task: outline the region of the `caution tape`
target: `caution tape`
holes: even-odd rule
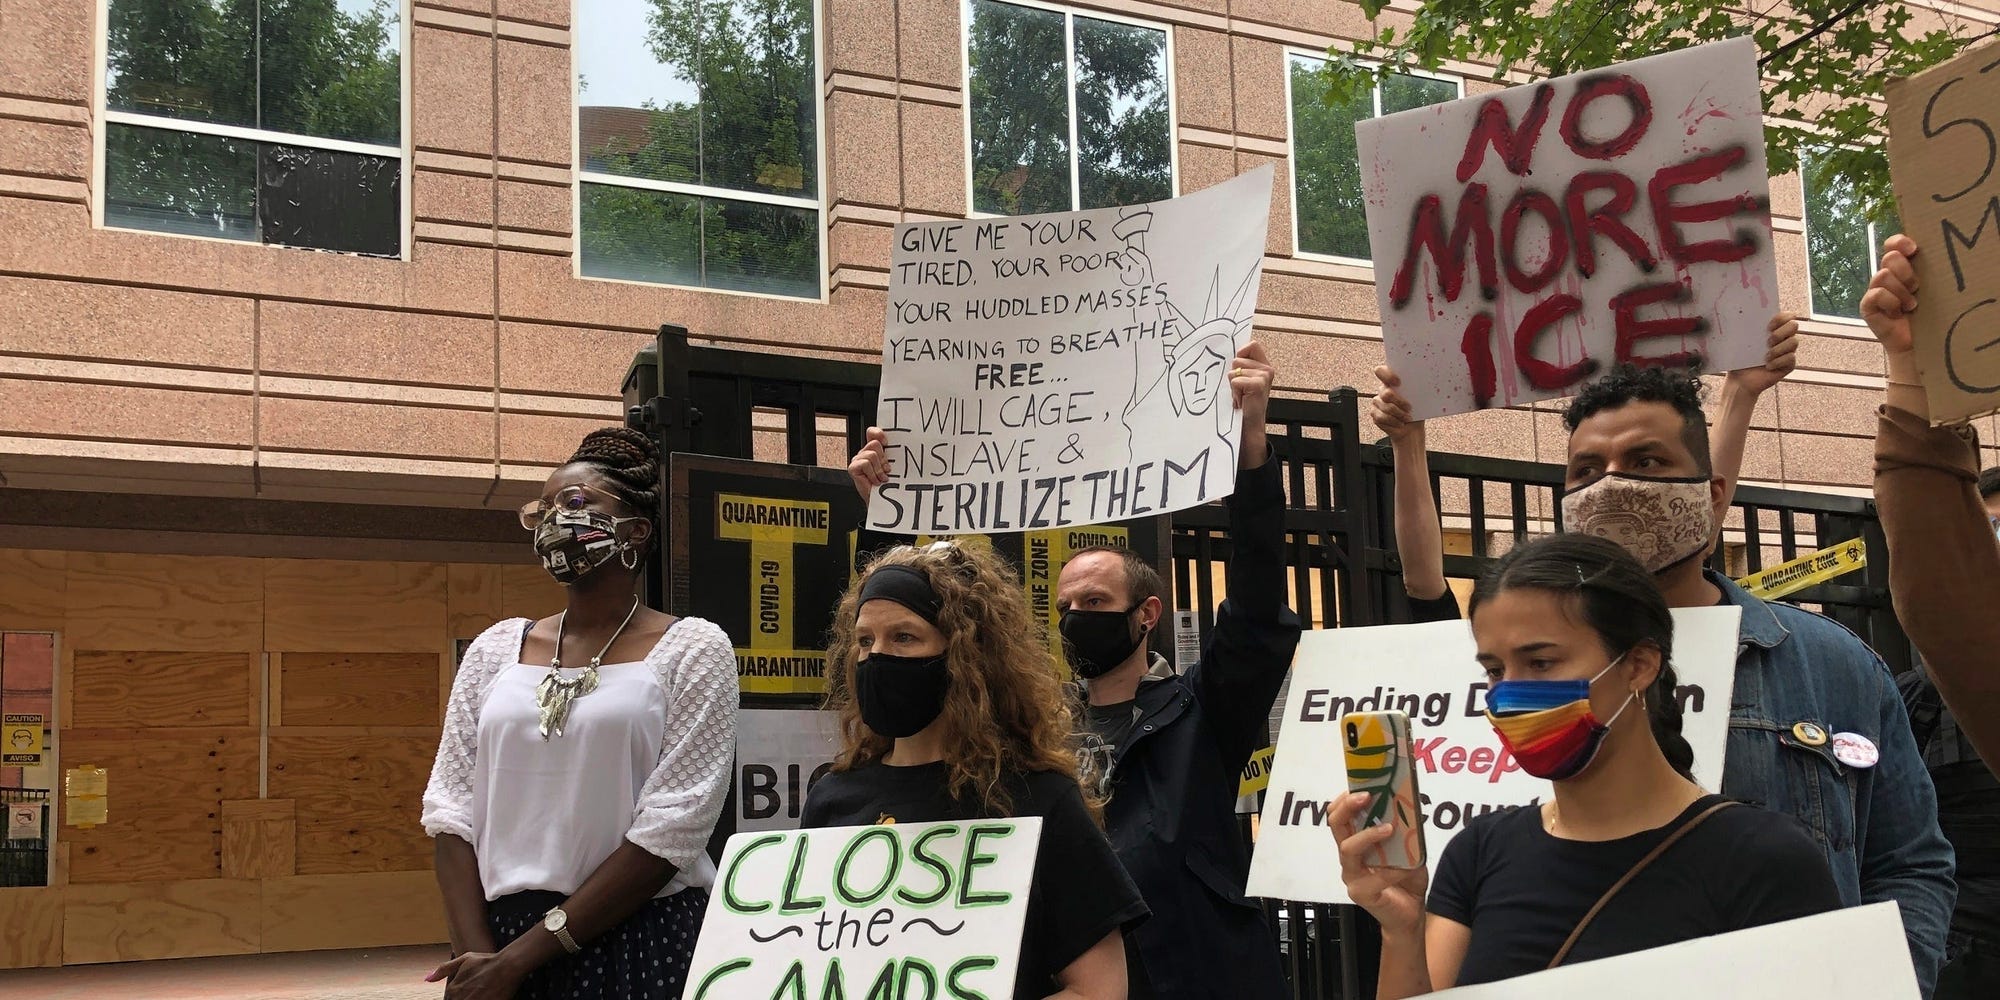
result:
[[[1265,789],[1269,785],[1271,778],[1271,771],[1275,755],[1275,746],[1269,746],[1254,753],[1244,767],[1239,785],[1238,798],[1245,797]]]
[[[1766,600],[1774,600],[1867,566],[1866,544],[1862,538],[1855,538],[1747,576],[1735,581],[1752,596]]]

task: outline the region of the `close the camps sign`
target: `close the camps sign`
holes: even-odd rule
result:
[[[683,1000],[1004,1000],[1012,996],[1041,825],[1039,817],[738,834],[727,845],[692,963]]]
[[[1778,305],[1755,45],[1740,38],[1362,122],[1356,126],[1366,213],[1387,354],[1419,419],[1563,396],[1619,361],[1730,370],[1763,363],[1766,321]]]

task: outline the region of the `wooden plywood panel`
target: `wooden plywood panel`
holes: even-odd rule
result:
[[[0,888],[0,928],[6,929],[0,935],[0,969],[53,967],[62,964],[63,889],[51,888]]]
[[[437,724],[440,710],[440,653],[283,653],[274,672],[280,678],[273,684],[285,726],[429,726]]]
[[[441,943],[448,940],[440,893],[431,871],[305,876],[267,880],[263,884],[262,947],[267,952],[362,948]]]
[[[260,651],[263,647],[264,608],[262,599],[264,559],[73,552],[68,554],[66,642],[80,649],[119,650]]]
[[[258,723],[250,708],[258,695],[260,657],[250,653],[194,652],[129,652],[79,649],[75,652],[71,680],[71,724],[78,727],[170,727],[253,726]]]
[[[419,824],[422,794],[438,744],[438,728],[384,728],[302,729],[287,727],[270,731],[268,792],[296,802],[297,872],[302,875],[430,869],[434,848]]]
[[[337,560],[269,560],[264,587],[268,606],[266,637],[270,650],[322,652],[438,652],[446,647],[446,569],[443,563],[369,562]]]
[[[66,601],[66,555],[60,552],[36,550],[0,549],[0,628],[60,630],[63,626]]]
[[[261,894],[258,880],[204,880],[84,886],[73,886],[66,891],[63,925],[63,964],[78,964],[257,953],[259,945]]]
[[[65,766],[95,765],[108,770],[107,824],[90,829],[64,828],[62,838],[70,845],[69,878],[73,884],[214,878],[221,873],[221,801],[226,800],[258,797],[259,733],[255,728],[111,730],[77,729],[63,734]]]
[[[222,833],[222,872],[225,878],[270,878],[290,876],[295,873],[296,827],[292,800],[229,800],[221,803]]]
[[[543,618],[563,610],[567,602],[566,590],[554,581],[539,564],[509,565],[500,567],[502,601],[496,620],[516,617]]]
[[[496,565],[454,563],[448,566],[447,601],[447,630],[450,639],[473,638],[501,617],[502,596],[501,567]]]

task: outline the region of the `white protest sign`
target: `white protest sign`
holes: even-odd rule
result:
[[[1746,36],[1356,124],[1363,192],[1387,356],[1418,419],[1562,396],[1616,362],[1676,365],[1698,358],[1710,372],[1763,364],[1767,320],[1779,306],[1755,44]]]
[[[738,832],[797,829],[805,799],[811,787],[830,770],[839,748],[839,725],[837,713],[816,710],[744,709],[737,714],[737,786],[735,828]]]
[[[1542,1000],[1549,997],[1617,996],[1622,1000],[1761,1000],[1795,997],[1817,1000],[1918,1000],[1920,993],[1896,903],[1881,902],[1684,942],[1610,958],[1583,962],[1498,982],[1450,989],[1427,995],[1435,1000]]]
[[[744,997],[983,997],[999,1000],[1012,995],[1041,826],[1040,818],[1011,819],[736,834],[728,841],[692,961],[683,1000],[733,1000]]]
[[[1181,198],[1143,205],[1009,218],[902,224],[895,233],[877,423],[887,431],[892,479],[871,494],[869,527],[906,534],[980,534],[1107,523],[1197,506],[1233,491],[1241,427],[1228,379],[1232,357],[1248,341],[1261,278],[1272,178],[1269,166]]]
[[[1484,717],[1486,681],[1476,662],[1476,647],[1466,621],[1307,631],[1302,638],[1294,664],[1246,892],[1258,897],[1338,903],[1348,902],[1327,817],[1330,803],[1348,792],[1339,718],[1355,711],[1401,711],[1410,716],[1426,851],[1432,865],[1470,818],[1510,806],[1538,803],[1552,794],[1550,783],[1522,772]],[[1741,609],[1731,607],[1674,609],[1674,657],[1684,734],[1695,752],[1695,779],[1711,791],[1719,790],[1733,687]]]

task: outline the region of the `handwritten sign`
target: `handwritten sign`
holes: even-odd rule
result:
[[[1762,364],[1766,350],[1765,324],[1778,302],[1755,45],[1743,37],[1356,124],[1367,219],[1387,356],[1418,419],[1563,396],[1617,362],[1727,370]]]
[[[737,783],[735,829],[740,832],[797,829],[806,797],[813,784],[830,771],[839,746],[837,713],[804,709],[742,709],[737,714]]]
[[[1809,997],[1815,1000],[1919,1000],[1919,989],[1896,903],[1884,902],[1684,942],[1610,958],[1570,964],[1551,970],[1493,983],[1450,989],[1427,995],[1434,1000],[1542,1000],[1549,997],[1617,996],[1622,1000],[1681,1000],[1698,995],[1706,1000],[1768,1000],[1775,997]]]
[[[1299,643],[1248,882],[1248,894],[1267,898],[1348,903],[1328,822],[1329,803],[1348,792],[1338,719],[1353,711],[1401,711],[1410,717],[1427,854],[1433,863],[1469,819],[1510,806],[1535,804],[1552,795],[1550,784],[1523,772],[1484,717],[1486,683],[1475,661],[1476,648],[1468,625],[1461,621],[1308,631]],[[1685,735],[1695,751],[1695,780],[1713,792],[1721,786],[1741,610],[1731,607],[1674,610],[1674,660]]]
[[[903,224],[895,232],[878,422],[888,433],[892,480],[873,492],[867,523],[876,529],[908,534],[984,534],[1113,522],[1195,506],[1226,496],[1234,487],[1241,426],[1228,381],[1232,357],[1249,340],[1266,237],[1272,170],[1265,167],[1185,197],[1152,204],[1013,218]]]
[[[729,840],[691,964],[685,1000],[721,1000],[745,997],[1011,997],[1042,823],[1039,818],[1014,819],[737,834]]]
[[[2000,410],[2000,168],[2000,44],[1982,46],[1916,76],[1891,82],[1887,88],[1890,167],[1901,220],[1922,251],[1914,261],[1920,283],[1922,308],[1912,315],[1916,359],[1934,423],[1957,421]]]

